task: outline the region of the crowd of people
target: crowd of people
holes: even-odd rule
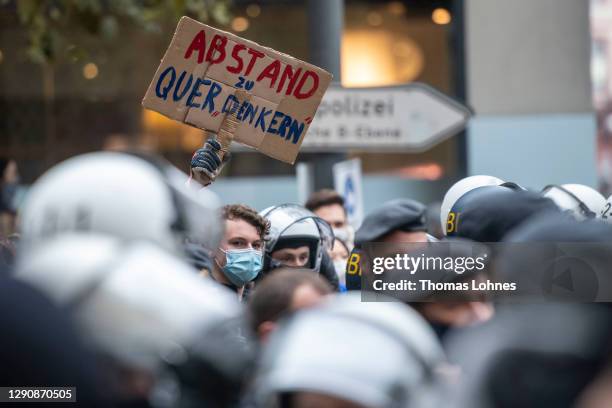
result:
[[[197,180],[214,181],[223,165],[213,140],[193,155],[190,178],[160,158],[138,154],[99,152],[73,157],[51,168],[32,185],[22,206],[13,209],[3,197],[3,212],[15,219],[16,234],[3,233],[0,279],[0,387],[76,387],[77,406],[124,407],[267,407],[316,408],[451,407],[559,407],[602,408],[612,405],[612,311],[600,293],[608,293],[605,268],[612,263],[612,227],[607,216],[612,203],[591,187],[575,184],[553,185],[536,192],[492,176],[471,176],[456,182],[441,199],[439,228],[431,228],[428,206],[410,198],[396,198],[371,211],[356,230],[349,224],[342,196],[332,190],[315,191],[305,204],[282,203],[259,211],[243,203],[225,204]],[[532,251],[530,259],[491,249],[495,244],[592,243],[581,261],[597,264],[594,297],[536,297],[537,290],[513,301],[500,301],[491,293],[480,293],[478,297],[425,292],[405,298],[364,301],[370,272],[366,257],[369,244],[408,244],[421,254],[459,258],[486,250],[497,267],[456,275],[453,280],[497,278],[529,282],[542,273],[533,267],[555,259],[548,251]],[[3,196],[10,196],[17,176],[15,167],[3,162]]]

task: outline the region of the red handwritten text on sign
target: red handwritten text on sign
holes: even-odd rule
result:
[[[277,93],[284,91],[284,95],[292,95],[298,99],[305,99],[311,97],[319,87],[319,76],[316,71],[300,68],[295,68],[276,59],[257,72],[252,72],[257,60],[266,56],[262,52],[242,44],[236,43],[228,49],[228,38],[220,34],[215,34],[207,48],[206,35],[205,31],[201,29],[193,38],[184,55],[184,59],[197,58],[198,65],[206,61],[211,64],[223,64],[229,59],[225,69],[230,73],[254,78],[258,82],[263,83],[268,82],[268,86]]]

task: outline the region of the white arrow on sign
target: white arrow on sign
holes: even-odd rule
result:
[[[445,139],[463,130],[472,114],[470,109],[431,87],[420,83],[412,83],[402,86],[367,88],[343,88],[339,86],[330,87],[325,94],[302,145],[303,150],[318,151],[346,149],[350,148],[385,151],[398,149],[417,152],[426,150]]]

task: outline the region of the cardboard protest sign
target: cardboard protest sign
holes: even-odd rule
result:
[[[320,68],[227,32],[218,30],[187,17],[182,17],[169,47],[152,81],[142,102],[143,106],[186,124],[217,133],[227,115],[234,115],[239,122],[234,135],[234,140],[252,147],[269,156],[288,163],[294,163],[299,149],[322,98],[332,79],[332,75]],[[241,92],[241,97],[237,99],[236,92]]]

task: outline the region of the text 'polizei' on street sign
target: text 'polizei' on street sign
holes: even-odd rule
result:
[[[343,88],[339,86],[331,86],[324,96],[302,146],[311,151],[340,150],[349,148],[384,151],[394,150],[423,151],[463,130],[472,114],[471,110],[465,106],[431,87],[417,82],[400,86],[368,88]]]

